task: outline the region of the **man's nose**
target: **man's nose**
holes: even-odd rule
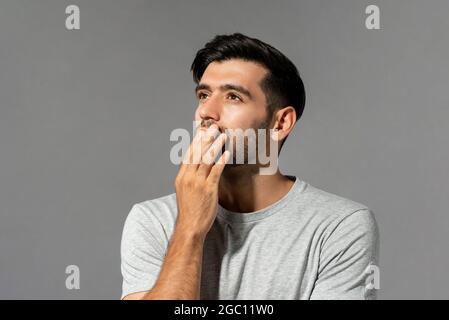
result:
[[[215,121],[219,121],[220,117],[220,112],[221,108],[220,103],[212,98],[209,99],[209,100],[201,104],[198,111],[199,115],[202,120],[208,120],[210,119]]]

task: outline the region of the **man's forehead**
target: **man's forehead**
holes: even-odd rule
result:
[[[254,90],[256,85],[258,87],[260,81],[265,77],[267,70],[255,62],[235,59],[217,62],[215,61],[209,64],[204,73],[201,79],[201,83],[206,83],[212,87],[219,86],[225,83],[232,83],[250,88]]]

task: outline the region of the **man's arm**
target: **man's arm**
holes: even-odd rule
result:
[[[124,299],[160,300],[165,299],[176,300],[180,299],[191,300],[200,298],[201,272],[204,242],[207,234],[215,220],[218,203],[218,183],[225,165],[229,158],[229,152],[225,152],[216,163],[211,161],[217,156],[226,140],[226,136],[222,134],[215,140],[217,129],[209,131],[210,135],[197,134],[187,153],[187,163],[183,163],[176,178],[175,184],[177,200],[178,214],[176,225],[172,236],[157,280],[152,289],[146,292],[140,292],[128,295]],[[201,154],[206,155],[205,150],[212,159],[205,158],[200,161],[194,161],[194,147],[201,147]]]
[[[204,236],[192,232],[178,224],[169,243],[166,256],[157,281],[154,287],[150,291],[143,294],[140,299],[147,300],[160,300],[164,299],[179,300],[177,299],[186,300],[199,299],[200,290]]]
[[[204,237],[195,234],[182,226],[177,225],[174,232],[167,250],[167,253],[158,278],[152,290],[143,292],[134,293],[124,297],[124,300],[132,300],[136,299],[140,300],[185,299],[199,299],[199,291],[201,279],[202,257],[203,253]]]

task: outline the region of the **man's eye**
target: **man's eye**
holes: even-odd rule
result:
[[[242,101],[240,97],[234,94],[229,94],[229,98],[230,96],[231,100],[238,101]]]
[[[207,97],[207,94],[203,93],[198,93],[198,99],[202,100],[203,99]]]

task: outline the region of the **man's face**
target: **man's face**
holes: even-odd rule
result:
[[[207,127],[212,123],[216,123],[222,132],[227,129],[237,129],[260,128],[267,119],[268,114],[265,95],[260,86],[261,82],[268,71],[256,63],[237,59],[219,62],[212,62],[206,69],[197,87],[196,92],[199,105],[195,113],[195,120]]]
[[[203,128],[207,128],[213,123],[217,124],[222,133],[227,129],[254,129],[267,128],[269,124],[268,112],[266,104],[266,97],[260,86],[261,81],[265,78],[268,71],[257,63],[236,59],[219,62],[214,62],[208,65],[196,89],[196,93],[199,105],[195,113],[195,120]],[[260,162],[253,155],[259,151],[257,131],[254,131],[255,137],[239,135],[243,145],[239,146],[236,136],[232,136],[233,164],[251,163]],[[239,151],[245,156],[239,160],[236,155]],[[253,149],[254,153],[248,152]]]

